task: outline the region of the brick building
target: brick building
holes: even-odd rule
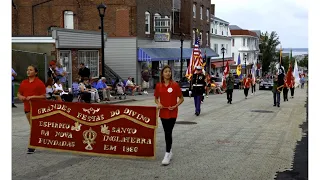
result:
[[[104,31],[108,37],[104,47],[105,55],[105,63],[110,71],[124,79],[130,76],[135,77],[137,84],[141,82],[140,71],[145,67],[151,67],[155,79],[157,76],[157,71],[165,64],[170,64],[175,70],[179,70],[180,50],[180,31],[185,34],[183,46],[183,59],[189,59],[191,54],[193,41],[198,28],[202,43],[201,47],[205,48],[208,58],[217,54],[210,49],[210,38],[206,35],[210,30],[210,22],[207,18],[208,10],[210,13],[210,0],[159,0],[155,1],[147,0],[105,0],[104,2],[107,6],[104,22]],[[26,50],[31,46],[39,46],[43,47],[44,43],[48,48],[41,53],[47,53],[51,59],[60,59],[68,56],[72,61],[72,80],[74,80],[78,70],[79,58],[80,51],[89,51],[81,54],[89,56],[82,59],[88,62],[91,68],[97,69],[97,75],[101,74],[101,50],[97,45],[102,42],[98,38],[100,19],[96,5],[101,4],[101,0],[32,0],[28,1],[20,0],[14,0],[15,7],[12,12],[12,26],[13,48],[17,49]],[[93,54],[88,52],[95,51],[94,58],[100,60],[95,64],[89,62],[90,58]],[[58,42],[67,41],[74,44],[67,44],[59,47]],[[65,40],[57,38],[57,33],[61,33],[60,34]],[[87,34],[85,37],[80,36],[81,32]],[[90,36],[96,38],[90,40]],[[184,68],[187,66],[185,61]]]

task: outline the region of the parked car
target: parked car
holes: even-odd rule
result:
[[[239,88],[241,84],[239,76],[237,74],[233,74],[233,75],[235,79],[234,85],[234,89],[239,89]]]
[[[185,97],[189,96],[189,90],[190,84],[187,78],[185,77],[183,77],[181,81],[178,81],[180,87],[183,95]]]
[[[263,79],[259,80],[261,81],[259,84],[259,90],[271,90],[273,87],[273,83],[272,79]]]

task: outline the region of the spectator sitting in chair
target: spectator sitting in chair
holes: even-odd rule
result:
[[[126,89],[130,89],[132,92],[132,96],[134,96],[134,94],[138,88],[139,95],[142,95],[141,91],[141,87],[136,85],[133,81],[134,80],[130,77],[129,77],[126,83]]]
[[[79,86],[80,92],[84,94],[90,93],[91,95],[91,100],[93,101],[100,102],[99,95],[97,89],[93,88],[92,87],[89,82],[89,78],[85,77],[84,76],[83,80],[84,81],[79,84]]]
[[[60,96],[63,101],[72,102],[73,100],[73,95],[70,93],[66,92],[63,90],[63,86],[59,78],[58,80],[57,78],[56,82],[53,87],[54,89],[54,94]]]
[[[62,101],[61,97],[59,96],[61,95],[58,95],[54,94],[54,90],[53,86],[54,82],[52,78],[50,76],[47,80],[46,85],[45,83],[46,87],[46,99],[51,100],[55,100]]]
[[[108,86],[106,84],[106,78],[104,77],[100,77],[102,78],[98,81],[96,86],[95,87],[98,91],[102,91],[103,99],[103,100],[110,101],[110,90]]]

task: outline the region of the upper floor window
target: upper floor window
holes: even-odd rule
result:
[[[193,44],[195,44],[195,33],[196,35],[195,30],[193,30],[193,34],[192,39],[193,37],[192,41],[193,39]]]
[[[149,12],[145,12],[145,34],[150,34],[150,13]]]
[[[225,54],[228,54],[228,48],[229,48],[227,43],[225,49]]]
[[[210,14],[209,9],[206,10],[207,22],[211,21],[210,20]]]
[[[218,52],[218,44],[214,44],[214,50],[217,54]]]
[[[206,35],[206,45],[209,46],[209,32],[207,32]]]
[[[64,11],[64,28],[67,29],[74,29],[74,15],[72,11]]]
[[[246,38],[241,39],[243,40],[243,46],[245,46],[246,42]]]
[[[200,10],[200,19],[203,20],[203,7],[201,5]]]
[[[213,34],[214,33],[214,29],[212,27],[211,29],[211,33]]]
[[[202,32],[200,32],[199,39],[199,44],[202,45],[202,41],[203,37]]]
[[[193,4],[193,18],[196,18],[196,4]]]
[[[156,19],[155,17],[155,32],[166,33],[170,32],[170,25],[171,27],[170,22],[171,24],[170,19],[168,16],[166,16],[164,18],[160,16],[159,15]]]
[[[232,45],[234,48],[235,43],[235,39],[232,39]]]
[[[158,21],[155,20],[159,18],[160,20],[161,16],[159,13],[155,13],[154,16],[154,30],[156,33],[156,26],[160,26],[160,22]]]

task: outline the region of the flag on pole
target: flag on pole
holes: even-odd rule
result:
[[[252,82],[254,85],[256,81],[255,72],[256,70],[255,65],[254,63],[252,66],[251,72],[252,76]]]
[[[229,67],[228,61],[227,61],[225,69],[223,73],[223,85],[222,86],[224,90],[226,87],[226,77],[229,73],[230,70]]]
[[[237,75],[241,78],[242,77],[242,73],[241,72],[242,68],[240,56],[240,52],[238,55],[237,69]]]
[[[196,66],[201,66],[203,65],[203,61],[201,53],[201,49],[199,47],[199,40],[197,37],[195,41],[194,47],[191,54],[190,61],[189,65],[186,72],[186,76],[190,81],[191,79],[191,78],[194,73],[194,71]]]
[[[282,61],[281,63],[282,59],[282,46],[280,46],[280,59],[279,64],[280,62],[280,68],[282,64],[281,65]]]
[[[295,79],[295,87],[297,87],[300,83],[300,79],[298,69],[297,60],[295,60],[295,64],[294,68],[293,75]]]

